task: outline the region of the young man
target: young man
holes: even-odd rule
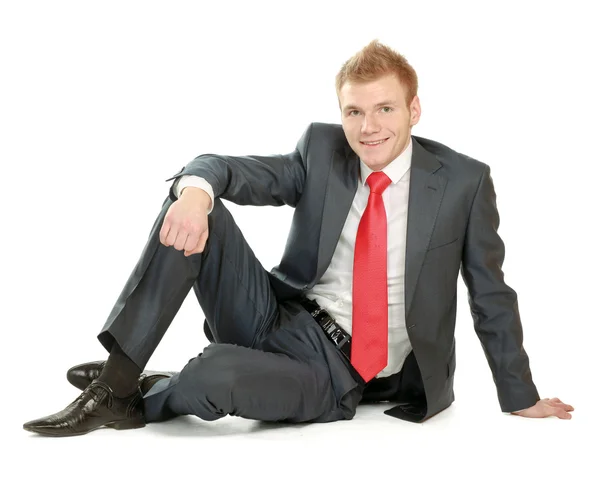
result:
[[[174,182],[139,260],[98,338],[110,353],[107,361],[76,366],[68,371],[69,381],[83,389],[82,395],[59,413],[23,424],[26,430],[52,436],[81,435],[99,427],[131,428],[189,413],[210,421],[228,415],[268,421],[325,422],[352,418],[360,401],[398,401],[398,405],[385,413],[419,423],[445,409],[453,402],[454,340],[457,277],[462,268],[477,332],[495,378],[501,410],[525,416],[570,418],[573,408],[557,399],[540,399],[529,370],[515,292],[503,282],[504,245],[497,233],[499,219],[489,167],[436,142],[410,134],[421,113],[416,73],[402,56],[375,40],[345,63],[335,79],[343,125],[311,124],[291,154],[243,157],[200,155],[173,177]],[[141,373],[191,288],[195,292],[206,318],[205,331],[212,343],[177,374]],[[269,273],[262,268],[224,204],[223,199],[243,205],[289,205],[295,208],[293,223],[281,263]]]

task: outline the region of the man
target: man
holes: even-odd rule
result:
[[[421,114],[416,73],[403,57],[375,40],[345,63],[335,79],[343,126],[311,123],[291,154],[265,157],[199,156],[172,178],[174,182],[139,260],[98,338],[110,353],[107,361],[75,366],[68,371],[67,378],[84,392],[61,412],[24,424],[25,430],[55,436],[84,434],[99,427],[131,428],[189,413],[210,421],[228,415],[268,421],[326,422],[352,418],[360,401],[398,401],[386,414],[420,423],[448,407],[454,399],[456,288],[459,271],[467,285],[474,322],[494,378],[502,411],[526,416],[570,418],[573,408],[557,399],[539,399],[523,345],[516,293],[503,282],[504,245],[497,233],[498,219],[490,167],[433,141],[410,135]],[[244,205],[290,205],[296,209],[282,262],[269,273],[262,268],[221,199]],[[205,332],[212,343],[177,374],[143,373],[143,369],[192,287],[205,314]]]

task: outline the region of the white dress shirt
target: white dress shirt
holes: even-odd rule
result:
[[[405,321],[404,284],[407,219],[412,143],[412,138],[406,150],[382,170],[393,181],[382,194],[387,217],[388,241],[388,364],[376,377],[384,377],[399,372],[412,348],[407,333]],[[306,295],[310,299],[317,301],[336,321],[347,333],[352,334],[352,293],[354,249],[359,222],[367,204],[371,188],[365,183],[372,171],[361,161],[358,187],[331,262],[321,279]],[[213,189],[206,180],[195,176],[182,176],[175,184],[175,192],[178,197],[186,186],[201,187],[214,199]]]
[[[412,143],[412,138],[409,145],[401,155],[382,170],[392,182],[382,194],[387,217],[388,243],[387,265],[388,271],[388,365],[375,377],[385,377],[400,371],[406,358],[412,349],[407,333],[405,320],[404,285],[407,220]],[[372,172],[361,160],[359,184],[330,265],[319,282],[308,292],[307,297],[316,301],[327,310],[340,326],[348,333],[352,334],[352,293],[354,250],[358,226],[368,201],[370,189],[365,181]]]

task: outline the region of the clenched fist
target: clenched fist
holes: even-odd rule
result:
[[[186,187],[177,201],[170,206],[165,216],[160,232],[160,242],[166,246],[172,246],[178,250],[183,250],[186,257],[203,251],[209,234],[208,225],[208,211],[211,205],[211,198],[204,190],[193,187]]]

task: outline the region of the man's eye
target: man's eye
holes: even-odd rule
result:
[[[390,107],[385,106],[384,108],[383,106],[381,110],[386,113],[392,112],[392,108]]]
[[[359,114],[359,111],[357,110],[352,110],[347,113],[351,116],[355,116]]]

